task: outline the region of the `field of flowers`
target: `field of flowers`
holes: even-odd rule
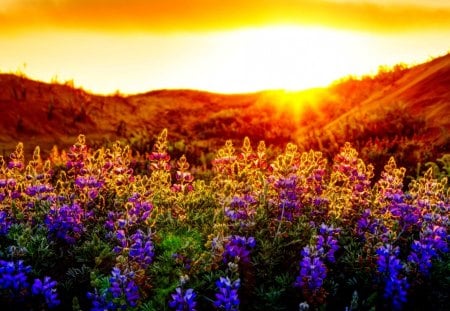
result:
[[[345,310],[446,310],[450,304],[449,209],[450,205],[448,177],[450,173],[450,162],[447,156],[421,177],[406,183],[405,170],[391,158],[376,178],[373,166],[365,163],[348,143],[329,161],[318,151],[300,152],[294,144],[288,144],[284,152],[269,159],[264,141],[254,149],[247,137],[239,148],[228,141],[216,154],[211,171],[195,174],[185,156],[172,160],[168,152],[167,130],[163,130],[146,158],[134,156],[129,147],[116,143],[110,148],[89,149],[82,134],[66,154],[53,154],[44,162],[37,147],[31,160],[25,161],[21,142],[8,159],[0,157],[0,307],[13,310]]]

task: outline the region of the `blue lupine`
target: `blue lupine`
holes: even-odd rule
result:
[[[340,232],[340,228],[335,228],[332,226],[328,226],[322,223],[319,229],[319,234],[316,241],[317,245],[316,247],[320,254],[326,257],[329,262],[334,263],[335,261],[335,253],[339,248],[338,242],[336,238],[337,234]]]
[[[197,304],[195,300],[196,298],[196,293],[192,290],[194,289],[187,289],[185,292],[181,287],[177,287],[174,294],[171,295],[172,299],[169,302],[169,306],[177,311],[195,311],[196,304]]]
[[[226,263],[233,262],[237,261],[245,263],[250,263],[250,250],[254,248],[256,244],[256,240],[252,237],[246,238],[241,236],[233,235],[229,239],[225,245],[225,250],[222,256],[224,262]]]
[[[301,253],[303,257],[300,263],[300,270],[299,275],[296,279],[295,285],[301,287],[306,287],[311,290],[315,291],[321,288],[326,277],[327,273],[327,269],[325,265],[319,256],[317,250],[314,246],[305,246]]]
[[[292,175],[286,178],[282,178],[278,179],[275,183],[275,188],[278,189],[280,203],[279,201],[280,215],[280,219],[286,218],[287,220],[291,221],[296,213],[300,210],[299,196],[297,193],[297,175]]]
[[[139,293],[139,289],[134,280],[133,279],[134,274],[131,272],[124,274],[123,275],[119,268],[114,267],[111,274],[110,281],[110,286],[109,291],[112,295],[113,299],[119,299],[124,298],[127,305],[133,307],[137,306],[137,303],[140,297]],[[122,307],[127,307],[125,305]]]
[[[1,210],[0,213],[0,235],[5,235],[7,234],[12,223],[9,216],[7,212],[3,210]]]
[[[75,243],[77,239],[81,236],[85,229],[83,222],[88,216],[89,218],[89,213],[86,213],[80,205],[76,203],[72,203],[74,204],[68,205],[64,204],[62,207],[52,206],[49,212],[44,221],[46,225],[50,232],[55,234],[57,238],[64,240],[68,243],[71,244]]]
[[[250,219],[254,216],[255,212],[253,205],[257,202],[254,197],[248,194],[243,195],[245,196],[234,196],[231,200],[229,205],[225,209],[225,215],[233,221],[238,220],[242,220],[244,221]]]
[[[430,269],[432,264],[432,259],[438,257],[440,253],[448,252],[448,242],[447,229],[442,226],[427,224],[423,229],[420,235],[420,240],[416,240],[411,244],[412,251],[408,258],[409,261],[417,266],[419,271],[424,275],[428,275]]]
[[[49,308],[53,308],[59,305],[60,303],[56,289],[57,282],[50,279],[52,278],[49,277],[45,277],[43,281],[39,279],[35,279],[31,289],[32,294],[36,296],[39,295],[43,295],[46,303]]]
[[[216,284],[218,291],[215,295],[216,299],[214,302],[214,306],[220,310],[231,311],[235,311],[239,310],[239,306],[240,302],[238,294],[238,291],[240,287],[240,278],[232,282],[228,277],[224,278],[225,277],[220,277]]]
[[[31,266],[25,266],[22,260],[16,261],[8,261],[0,260],[0,289],[9,289],[13,290],[18,293],[25,289],[29,288],[28,278],[28,274],[31,270]]]
[[[113,302],[108,302],[106,298],[106,295],[102,294],[104,295],[98,293],[97,289],[96,288],[92,294],[92,292],[88,292],[86,296],[87,296],[88,299],[92,301],[92,304],[91,311],[99,311],[112,310],[116,310],[117,308],[114,304]]]
[[[376,252],[378,256],[377,259],[378,271],[384,275],[385,287],[384,297],[391,300],[393,309],[397,310],[401,309],[403,304],[407,301],[407,290],[409,287],[406,277],[402,276],[403,265],[398,257],[400,248],[387,244],[378,248]]]
[[[154,253],[153,251],[154,247],[149,235],[145,235],[142,230],[138,230],[136,233],[131,236],[131,245],[129,251],[129,257],[134,261],[138,263],[144,269],[148,267],[153,261]]]

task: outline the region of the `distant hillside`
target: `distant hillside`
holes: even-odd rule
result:
[[[119,139],[131,144],[133,148],[142,152],[150,150],[156,134],[168,127],[170,140],[176,144],[177,152],[194,155],[207,154],[222,145],[227,138],[237,141],[248,135],[255,144],[259,140],[265,140],[268,145],[283,148],[288,141],[297,143],[301,149],[320,149],[331,155],[346,141],[352,142],[363,155],[371,161],[383,163],[390,154],[395,155],[406,164],[429,161],[449,151],[450,133],[450,54],[411,68],[397,66],[391,70],[381,71],[377,76],[343,80],[327,88],[306,90],[297,92],[271,91],[248,94],[225,95],[189,90],[163,90],[128,96],[102,96],[91,94],[68,85],[41,83],[11,74],[0,74],[0,153],[9,154],[18,141],[23,141],[29,153],[37,144],[47,153],[55,143],[61,148],[66,148],[72,144],[79,133],[85,133],[91,145],[103,144]]]

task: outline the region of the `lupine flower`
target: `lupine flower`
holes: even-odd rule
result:
[[[225,245],[225,250],[222,256],[224,264],[226,263],[238,261],[244,263],[250,263],[250,250],[256,246],[256,240],[252,237],[247,238],[240,236],[234,235],[230,237]]]
[[[146,221],[149,217],[151,212],[153,209],[153,205],[149,202],[141,200],[138,195],[133,195],[129,200],[132,204],[131,208],[128,211],[128,220],[134,224],[142,223]]]
[[[323,222],[319,228],[319,234],[317,237],[316,246],[320,253],[326,257],[328,261],[333,263],[335,262],[335,258],[334,254],[339,248],[338,242],[336,237],[340,231],[340,228],[335,228],[332,226],[327,226]]]
[[[25,289],[27,289],[29,285],[28,280],[28,274],[31,270],[31,266],[25,266],[22,260],[16,261],[8,261],[0,260],[0,289],[11,289],[18,293]]]
[[[66,166],[68,170],[73,171],[73,175],[78,175],[78,172],[85,167],[85,160],[87,159],[88,149],[87,145],[85,143],[85,136],[83,135],[79,135],[77,139],[77,142],[72,146],[71,146],[69,151],[67,154],[69,161],[67,161]]]
[[[320,289],[327,274],[327,269],[325,265],[318,255],[318,252],[315,246],[307,246],[303,248],[302,253],[303,258],[300,262],[300,270],[299,275],[296,279],[295,285],[301,287],[305,287],[314,292]]]
[[[149,202],[142,200],[139,194],[134,194],[128,199],[127,206],[126,204],[127,209],[119,212],[109,211],[107,217],[107,221],[105,222],[105,226],[109,231],[113,231],[117,229],[123,229],[126,227],[137,226],[145,223],[150,216],[153,209],[153,205]]]
[[[47,216],[44,221],[48,228],[50,232],[56,234],[56,237],[66,241],[67,243],[72,244],[78,239],[85,229],[83,222],[90,214],[86,213],[76,202],[71,205],[66,205],[66,204],[61,207],[56,206],[52,206]]]
[[[376,252],[378,256],[377,260],[378,270],[381,273],[385,276],[385,290],[384,297],[391,300],[393,309],[397,310],[401,309],[402,305],[407,301],[407,290],[409,286],[406,277],[402,276],[403,265],[398,257],[399,253],[399,248],[397,247],[393,248],[391,244],[387,244],[378,248]]]
[[[419,271],[424,275],[428,275],[430,269],[432,264],[432,259],[439,257],[439,254],[442,253],[448,252],[448,239],[447,232],[446,228],[438,225],[427,224],[424,228],[420,234],[420,240],[416,240],[411,244],[412,251],[408,258],[409,261],[417,266]]]
[[[39,184],[38,185],[30,186],[25,189],[25,193],[29,196],[33,196],[31,197],[37,196],[42,197],[44,193],[44,195],[49,193],[53,191],[53,187],[51,185]]]
[[[144,269],[150,265],[153,261],[154,253],[153,249],[154,249],[151,239],[150,235],[146,235],[140,230],[139,230],[130,237],[131,243],[129,251],[129,257],[134,261],[138,263]]]
[[[231,311],[235,311],[239,310],[239,306],[240,302],[238,295],[238,291],[240,287],[240,279],[234,280],[236,281],[231,282],[229,278],[220,277],[216,284],[218,291],[215,295],[216,299],[214,302],[215,307],[221,310]]]
[[[130,258],[129,259],[138,264],[141,268],[145,269],[153,262],[154,252],[154,247],[151,238],[151,234],[145,234],[142,230],[138,230],[131,236],[127,237],[125,230],[121,229],[115,230],[115,236],[120,245],[113,248],[114,252],[118,254],[122,253]]]
[[[7,212],[3,210],[0,210],[0,235],[4,235],[7,234],[11,225],[12,224],[9,216]]]
[[[99,179],[98,177],[92,176],[85,174],[87,175],[78,176],[75,180],[75,187],[80,190],[83,191],[88,194],[89,198],[93,200],[93,199],[97,198],[99,192],[104,185],[105,183],[104,181]]]
[[[282,177],[278,179],[275,183],[275,188],[278,190],[280,214],[279,218],[281,219],[285,218],[290,221],[294,219],[292,218],[299,212],[301,207],[299,190],[297,186],[298,180],[298,176],[293,174],[288,177]]]
[[[225,209],[225,215],[234,221],[237,220],[247,220],[253,218],[256,212],[254,205],[257,202],[254,197],[246,193],[243,197],[237,196],[233,196],[229,205]]]
[[[195,311],[196,303],[195,298],[196,300],[196,295],[194,291],[190,288],[185,291],[180,287],[177,287],[175,291],[176,292],[171,295],[172,299],[169,302],[169,307],[174,309],[177,311]]]
[[[114,267],[111,273],[110,282],[110,286],[109,291],[112,295],[114,301],[126,302],[119,307],[124,308],[127,306],[136,307],[137,303],[140,298],[139,291],[138,287],[133,279],[134,273],[130,272],[123,274],[118,267]]]
[[[112,310],[116,310],[118,306],[115,306],[113,302],[107,302],[106,295],[102,295],[98,293],[97,288],[93,293],[91,292],[87,292],[87,298],[92,301],[92,304],[91,311],[99,311]]]
[[[59,305],[60,304],[60,300],[58,299],[58,295],[56,291],[56,287],[57,283],[56,281],[52,281],[50,277],[45,277],[43,281],[39,279],[35,279],[31,290],[32,294],[36,296],[39,295],[43,295],[46,303],[49,308],[53,308]]]

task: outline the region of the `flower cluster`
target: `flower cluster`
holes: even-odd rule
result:
[[[2,210],[0,210],[0,235],[4,235],[8,233],[8,231],[12,223],[10,217],[6,211]]]
[[[185,193],[192,192],[194,189],[193,185],[194,177],[188,170],[189,170],[189,164],[184,154],[177,162],[177,169],[175,177],[176,181],[177,182],[172,185],[172,191],[177,192]]]
[[[129,225],[137,225],[141,223],[145,223],[150,216],[153,209],[153,205],[149,202],[144,199],[140,194],[134,193],[128,200],[131,204],[131,206],[128,206],[127,215],[126,215]]]
[[[0,260],[0,293],[4,291],[8,293],[7,295],[13,298],[25,299],[30,297],[30,295],[35,296],[43,296],[45,303],[50,309],[58,306],[60,302],[56,288],[57,282],[46,276],[43,281],[39,278],[35,279],[31,287],[28,279],[31,271],[31,266],[25,266],[22,260],[16,261],[8,261]]]
[[[319,235],[315,238],[317,238],[316,245],[318,251],[321,256],[326,258],[330,263],[335,263],[335,253],[339,248],[338,242],[336,237],[342,229],[338,228],[334,228],[331,224],[331,226],[327,226],[326,224],[322,223],[319,228]]]
[[[35,279],[31,289],[33,295],[36,296],[41,295],[45,298],[45,302],[49,308],[53,308],[59,305],[60,303],[56,289],[57,282],[53,280],[49,277],[45,277],[44,280],[39,279]]]
[[[279,192],[279,198],[280,220],[286,219],[292,221],[294,217],[299,214],[301,208],[301,204],[299,200],[299,194],[297,191],[297,187],[298,177],[295,175],[291,175],[286,178],[282,177],[275,182],[275,187]]]
[[[373,165],[367,165],[358,157],[358,153],[348,142],[341,149],[340,153],[335,156],[330,178],[330,182],[327,188],[326,195],[334,200],[330,204],[329,215],[343,222],[352,222],[354,217],[362,210],[369,206],[369,198],[371,191],[370,187],[371,183],[370,180],[373,176]]]
[[[420,233],[420,239],[413,242],[411,246],[412,251],[408,258],[409,261],[418,267],[418,269],[423,275],[428,275],[432,264],[432,259],[439,257],[440,254],[448,252],[448,242],[449,236],[448,236],[446,227],[426,223],[424,227]]]
[[[385,298],[391,299],[393,309],[400,310],[405,302],[407,301],[407,291],[409,287],[406,276],[404,276],[404,266],[398,257],[400,248],[387,244],[378,248],[376,252],[378,256],[377,260],[378,270],[384,277],[385,283],[385,290],[384,294]]]
[[[78,191],[85,193],[87,193],[88,197],[92,200],[98,197],[100,191],[104,184],[104,181],[100,180],[96,177],[91,175],[86,175],[84,176],[80,176],[76,177],[75,182],[75,186]]]
[[[143,230],[138,230],[137,232],[130,236],[129,258],[135,262],[138,263],[141,268],[146,269],[153,261],[154,253],[154,249],[150,234],[144,234]]]
[[[224,263],[250,263],[250,252],[256,245],[256,241],[254,237],[250,237],[246,238],[241,236],[233,235],[228,238],[225,244],[225,248],[224,252],[222,256]]]
[[[66,162],[66,166],[69,171],[75,176],[79,174],[81,169],[85,168],[85,162],[88,156],[88,148],[86,144],[86,139],[84,135],[79,135],[76,143],[72,146],[67,154],[68,161]]]
[[[185,292],[181,287],[177,287],[175,291],[175,293],[171,294],[171,299],[169,302],[169,307],[174,309],[177,311],[196,311],[196,294],[192,288],[188,289]]]
[[[31,266],[26,266],[22,260],[16,261],[10,261],[0,260],[0,289],[9,289],[13,291],[18,294],[29,287],[28,279],[28,275],[31,271]]]
[[[87,297],[92,301],[92,311],[109,310],[124,310],[130,307],[136,307],[140,298],[139,289],[134,280],[134,272],[123,272],[118,268],[114,266],[109,279],[109,287],[106,291],[99,293],[96,291],[87,293]]]
[[[294,284],[296,286],[302,288],[303,294],[311,301],[322,300],[326,294],[326,292],[323,288],[324,281],[327,275],[327,267],[324,263],[336,263],[335,253],[339,248],[337,236],[341,230],[340,228],[334,228],[323,223],[319,226],[317,235],[315,237],[315,243],[306,246],[302,249],[301,254],[302,258],[299,264],[300,268],[299,273]]]
[[[232,282],[228,277],[220,277],[220,279],[216,281],[216,285],[218,290],[215,296],[216,298],[214,302],[214,306],[220,310],[231,311],[238,311],[240,302],[238,294],[238,291],[240,287],[240,279],[237,279]]]
[[[327,269],[324,263],[319,254],[319,252],[315,246],[305,246],[301,252],[302,258],[300,262],[300,270],[299,275],[296,279],[295,285],[300,287],[305,288],[313,292],[319,290],[322,286],[327,273]]]
[[[49,212],[44,221],[50,233],[55,234],[57,238],[61,239],[65,241],[70,244],[74,243],[78,240],[85,230],[84,221],[90,217],[92,213],[90,212],[86,212],[78,203],[74,203],[69,205],[65,204],[63,206],[59,207],[55,205],[51,207]]]
[[[238,195],[233,196],[228,206],[225,207],[225,214],[230,220],[235,221],[242,221],[253,220],[256,212],[255,205],[257,202],[253,196],[249,194],[246,194],[242,196],[236,196]]]

